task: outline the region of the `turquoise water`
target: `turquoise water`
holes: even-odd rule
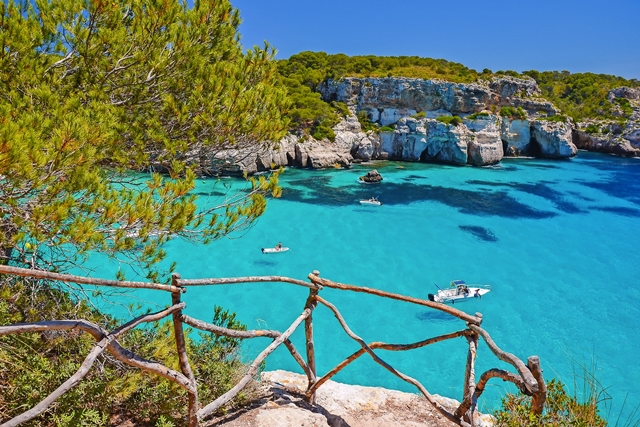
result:
[[[180,241],[170,241],[167,250],[183,278],[228,277],[251,275],[281,275],[304,280],[315,269],[321,276],[339,282],[382,289],[423,299],[453,279],[490,284],[494,290],[481,300],[455,306],[470,313],[483,312],[485,328],[500,347],[524,360],[531,355],[539,355],[546,379],[557,377],[581,391],[584,366],[593,373],[611,396],[611,415],[617,417],[626,398],[625,413],[640,403],[640,371],[634,368],[640,351],[640,336],[636,329],[640,291],[637,235],[640,228],[640,161],[582,152],[573,160],[506,159],[498,166],[487,168],[401,163],[375,164],[385,181],[377,185],[358,184],[357,178],[375,165],[357,166],[350,170],[313,171],[289,169],[282,175],[283,197],[269,201],[267,211],[250,230],[203,247]],[[368,341],[407,343],[464,328],[462,322],[431,309],[365,295],[326,289],[319,294],[337,306],[353,331]],[[308,289],[282,284],[251,284],[190,289],[185,295],[187,314],[210,322],[214,304],[230,309],[250,328],[286,329],[303,309]],[[467,345],[463,337],[408,352],[377,351],[379,355],[403,373],[418,379],[430,392],[461,399]],[[323,374],[360,347],[345,335],[330,310],[319,305],[314,318],[318,373]],[[341,382],[417,391],[364,356],[333,378]],[[494,409],[509,383],[493,379],[479,404],[481,410]],[[477,378],[486,369],[497,367],[514,370],[499,361],[481,340],[476,371]],[[301,370],[284,348],[267,358],[267,369]],[[202,180],[198,185],[199,195],[216,194],[222,183],[233,187],[234,180]],[[264,256],[259,249],[280,242],[292,249],[286,253]],[[270,341],[257,339],[247,343],[244,350],[247,357],[254,356]],[[166,305],[166,294],[140,293],[139,298]],[[382,207],[361,206],[357,200],[378,195]],[[293,340],[299,350],[304,352],[304,332],[299,330]],[[111,278],[115,272],[106,267],[96,275]]]

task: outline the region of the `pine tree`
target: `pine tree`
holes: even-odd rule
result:
[[[279,139],[287,129],[285,93],[275,83],[277,73],[272,58],[275,51],[267,45],[243,53],[238,34],[239,14],[227,0],[196,0],[192,7],[175,0],[11,0],[0,3],[0,263],[64,271],[93,251],[129,257],[130,261],[145,268],[150,278],[157,278],[154,265],[165,256],[161,246],[173,236],[187,235],[206,243],[250,223],[265,211],[265,193],[278,191],[277,177],[249,182],[250,189],[215,209],[198,210],[192,190],[196,176],[212,167],[217,152],[232,149],[241,156],[260,149]],[[134,179],[131,170],[164,172]]]

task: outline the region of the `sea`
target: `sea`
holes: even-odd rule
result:
[[[280,175],[281,198],[269,198],[266,211],[251,227],[206,245],[175,239],[166,244],[167,264],[175,261],[182,279],[277,275],[304,280],[314,271],[335,282],[379,289],[422,299],[458,278],[470,284],[489,284],[492,290],[481,299],[454,305],[456,309],[484,315],[482,325],[499,347],[525,361],[531,355],[539,356],[546,381],[555,378],[563,382],[570,394],[585,398],[595,389],[602,413],[612,424],[625,425],[628,419],[638,418],[640,334],[637,329],[640,316],[640,160],[581,151],[571,160],[504,158],[498,165],[479,167],[397,162],[378,162],[355,165],[350,169],[311,170],[290,168]],[[369,295],[325,288],[319,294],[337,307],[352,332],[368,342],[411,343],[466,328],[464,322],[436,309]],[[285,330],[303,310],[309,289],[283,282],[189,288],[183,299],[187,304],[185,314],[210,322],[216,305],[232,311],[250,329]],[[461,400],[468,344],[462,337],[414,350],[399,352],[376,350],[379,357],[401,372],[420,381],[429,392]],[[323,375],[361,347],[346,334],[331,310],[319,304],[313,316],[318,375]],[[404,382],[364,354],[332,379],[339,382],[418,392],[414,386]],[[231,178],[198,180],[196,191],[202,206],[213,206],[230,193],[247,188],[244,180]],[[170,297],[163,292],[140,291],[106,309],[126,318],[130,301],[150,309],[170,304]],[[517,391],[507,382],[492,378],[477,405],[481,413],[496,410],[505,393]],[[492,367],[516,371],[496,357],[481,338],[477,354],[476,377]],[[266,370],[282,369],[304,373],[284,347],[280,348],[267,358]],[[271,342],[265,337],[245,341],[241,352],[248,362]],[[95,263],[95,277],[113,278],[120,265],[102,260]],[[379,184],[362,184],[358,178],[374,168],[384,177]],[[306,352],[302,327],[291,338],[300,353]],[[285,253],[263,254],[261,249],[280,243],[291,249]],[[382,206],[362,206],[358,200],[377,196]]]

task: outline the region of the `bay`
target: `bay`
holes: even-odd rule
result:
[[[546,379],[560,378],[572,393],[582,394],[585,376],[596,380],[606,389],[602,409],[611,420],[626,415],[640,404],[640,372],[634,368],[640,349],[636,325],[640,296],[640,264],[637,260],[640,211],[640,160],[582,152],[573,160],[507,159],[492,167],[459,167],[431,164],[386,162],[325,171],[289,169],[281,176],[282,198],[268,201],[267,211],[250,229],[204,246],[178,240],[169,241],[167,262],[178,261],[178,272],[185,278],[281,275],[304,280],[314,270],[332,281],[370,287],[424,299],[454,279],[491,285],[493,290],[481,300],[455,306],[465,311],[483,313],[483,326],[500,347],[525,361],[528,356],[539,355]],[[409,343],[464,328],[463,322],[428,308],[356,293],[324,289],[319,294],[339,308],[350,328],[367,342]],[[239,319],[250,328],[286,329],[303,309],[309,290],[287,284],[252,284],[193,288],[184,295],[187,315],[210,322],[215,304],[236,312]],[[467,345],[463,337],[408,352],[377,351],[380,356],[400,371],[421,381],[428,391],[461,400]],[[318,373],[323,374],[360,347],[345,334],[331,312],[320,305],[314,315]],[[401,381],[364,355],[335,377],[337,381],[417,392],[413,386]],[[200,180],[196,189],[202,203],[212,203],[224,187],[237,188],[242,184],[234,179]],[[496,408],[503,393],[515,390],[500,380],[491,380],[478,408],[486,412]],[[480,340],[476,376],[492,367],[514,370],[498,360]],[[279,349],[267,359],[267,369],[301,370],[285,349]],[[142,291],[134,296],[146,306],[166,305],[168,296]],[[94,259],[95,276],[112,278],[119,266]],[[385,179],[378,185],[360,184],[357,178],[375,167]],[[244,357],[253,358],[270,341],[254,339],[243,346]],[[281,242],[292,250],[285,253],[264,255],[260,249]],[[358,200],[377,196],[383,206],[361,206]],[[304,331],[294,333],[293,343],[304,352]],[[111,306],[113,314],[126,314],[122,306]]]

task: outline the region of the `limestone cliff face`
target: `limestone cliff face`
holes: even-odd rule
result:
[[[541,156],[549,158],[565,159],[575,156],[578,148],[627,156],[640,156],[640,89],[618,88],[610,92],[608,97],[623,119],[623,111],[615,99],[622,98],[628,99],[634,113],[625,121],[593,121],[582,123],[547,121],[545,117],[558,115],[559,111],[549,102],[539,97],[540,92],[534,80],[504,77],[468,84],[406,78],[347,78],[323,82],[318,89],[325,101],[337,100],[346,103],[351,114],[334,127],[335,141],[316,141],[312,138],[289,135],[279,142],[278,148],[244,155],[236,150],[218,153],[213,161],[216,170],[233,173],[254,173],[281,166],[291,166],[315,168],[348,167],[353,161],[394,160],[417,162],[441,162],[453,164],[483,166],[497,163],[505,156]],[[355,114],[365,111],[370,121],[392,128],[381,132],[363,132]],[[525,117],[503,117],[497,113],[501,107],[522,108]],[[437,120],[440,116],[460,116],[463,122],[453,126]]]
[[[508,77],[466,84],[441,81],[394,77],[392,78],[347,78],[323,82],[317,89],[326,101],[334,100],[343,102],[350,106],[355,106],[357,111],[367,110],[372,121],[377,121],[383,126],[395,123],[398,119],[412,115],[418,112],[433,112],[434,116],[446,114],[463,115],[502,106],[521,106],[533,114],[542,111],[549,115],[554,115],[559,112],[551,103],[534,97],[540,93],[534,79],[519,79]]]
[[[532,127],[532,135],[533,139],[539,146],[542,157],[555,158],[567,158],[577,155],[577,148],[572,142],[572,129],[570,124],[563,122],[534,121]]]
[[[532,140],[532,128],[537,119],[558,114],[558,110],[550,103],[537,97],[539,90],[534,80],[506,77],[477,83],[468,84],[405,78],[349,78],[325,81],[318,89],[326,101],[340,101],[346,103],[353,112],[365,111],[372,122],[376,122],[381,126],[391,126],[395,130],[351,138],[353,144],[350,151],[354,158],[363,160],[382,159],[441,162],[482,166],[497,163],[506,155],[529,155],[541,152],[550,158],[571,158],[577,150],[572,145],[571,138],[560,143],[557,138],[540,138]],[[491,112],[505,106],[522,108],[528,117],[525,121],[501,117]],[[456,126],[445,125],[434,120],[441,116],[457,115],[463,118],[463,124]]]

